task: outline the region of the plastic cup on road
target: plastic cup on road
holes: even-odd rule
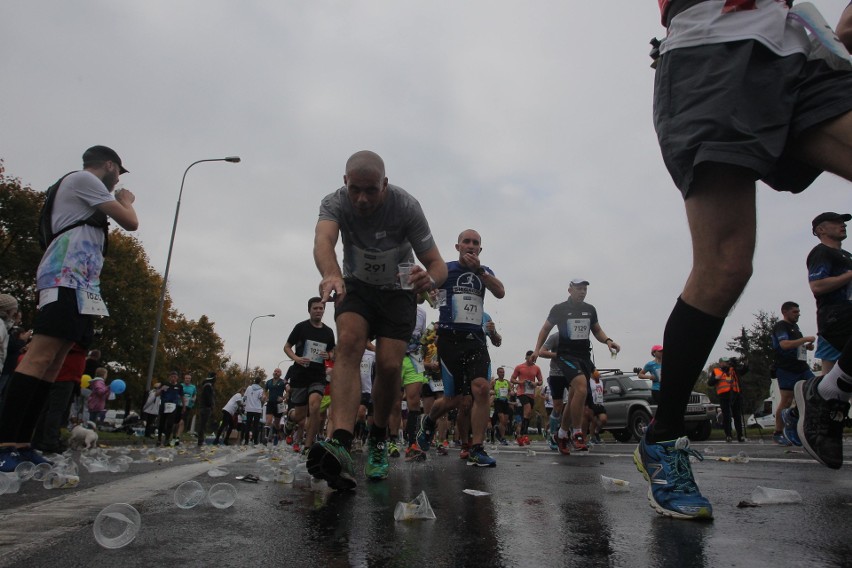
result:
[[[208,500],[213,506],[219,509],[224,509],[232,506],[236,500],[237,494],[236,488],[232,485],[228,483],[217,483],[212,486],[208,493]]]
[[[96,541],[103,547],[109,549],[117,549],[125,546],[134,540],[141,526],[141,516],[135,508],[128,504],[118,503],[104,508],[97,516],[93,526],[93,530]]]
[[[12,482],[10,478],[5,474],[0,473],[0,495],[6,493],[10,486]]]
[[[290,469],[285,467],[279,470],[277,480],[278,482],[286,484],[290,484],[294,482],[295,476],[294,472]]]
[[[203,501],[205,494],[203,487],[196,481],[188,481],[183,483],[175,490],[174,499],[177,506],[182,509],[189,509],[196,506]]]
[[[36,467],[34,463],[29,461],[19,463],[15,469],[15,473],[21,481],[26,481],[32,478],[35,472]]]
[[[8,484],[4,492],[6,494],[12,494],[16,493],[20,490],[21,484],[21,479],[14,473],[0,473],[0,476],[4,477],[8,482]],[[1,480],[0,483],[4,483]]]
[[[273,481],[276,477],[276,468],[270,465],[266,465],[259,468],[258,476],[261,481],[268,482]]]
[[[39,463],[35,468],[32,475],[32,479],[36,481],[44,481],[45,477],[53,470],[53,466],[49,463]]]
[[[624,492],[629,491],[629,482],[622,480],[601,475],[600,477],[601,483],[605,491],[613,493]]]
[[[413,263],[409,263],[399,263],[398,266],[399,281],[402,289],[413,289],[410,279],[410,273],[414,265]]]
[[[43,485],[45,489],[63,489],[75,487],[79,482],[79,477],[75,475],[71,475],[54,471],[50,471],[45,477],[43,481]]]

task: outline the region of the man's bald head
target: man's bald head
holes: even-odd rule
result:
[[[374,152],[365,150],[354,153],[347,161],[345,173],[348,176],[354,173],[371,173],[382,178],[385,178],[385,166],[381,157]]]

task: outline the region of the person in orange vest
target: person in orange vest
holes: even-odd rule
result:
[[[738,442],[744,442],[741,403],[741,392],[739,374],[747,372],[747,367],[739,366],[737,359],[724,357],[719,360],[719,364],[711,370],[713,374],[710,381],[715,387],[722,413],[723,425],[728,443],[732,441],[731,419],[733,418],[737,434]]]

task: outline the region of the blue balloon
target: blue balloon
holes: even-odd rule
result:
[[[126,383],[122,380],[117,378],[112,381],[109,386],[112,393],[119,395],[123,393],[126,389]]]

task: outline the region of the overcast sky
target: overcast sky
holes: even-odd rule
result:
[[[206,163],[193,166],[186,179],[169,283],[175,307],[191,319],[209,315],[234,362],[245,365],[250,322],[256,315],[277,314],[254,322],[250,363],[271,370],[286,357],[281,349],[293,325],[307,317],[306,299],[317,293],[319,276],[312,259],[313,234],[320,198],[341,186],[345,160],[356,150],[370,149],[384,156],[389,180],[419,198],[445,260],[458,259],[453,245],[460,230],[473,227],[483,235],[482,259],[505,284],[506,298],[484,304],[505,337],[502,347],[491,351],[495,364],[515,366],[532,346],[551,306],[567,298],[567,281],[578,276],[591,281],[587,301],[597,307],[603,329],[624,348],[614,362],[603,345],[594,343],[598,366],[629,369],[649,361],[651,345],[661,342],[665,322],[689,270],[691,254],[682,200],[663,165],[651,119],[653,72],[649,67],[649,38],[663,35],[656,2],[635,0],[511,2],[285,1],[4,1],[0,18],[0,75],[4,84],[0,112],[0,153],[9,174],[43,190],[63,174],[79,167],[82,150],[97,143],[114,147],[130,171],[121,182],[136,194],[140,238],[154,268],[163,273],[181,177],[193,161],[239,154],[241,164]],[[850,211],[849,183],[825,173],[806,193],[794,196],[759,187],[759,229],[754,278],[727,323],[711,357],[726,355],[725,343],[761,309],[777,313],[786,299],[802,304],[802,332],[815,333],[815,306],[807,284],[806,255],[816,243],[809,221],[821,211]],[[829,22],[836,23],[846,1],[813,0]],[[323,321],[334,327],[330,307]]]

